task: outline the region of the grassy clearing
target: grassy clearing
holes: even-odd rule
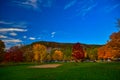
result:
[[[39,69],[29,68],[27,67],[32,66],[35,64],[23,64],[11,66],[8,66],[0,67],[0,80],[120,80],[120,63],[62,63],[63,65],[57,68],[49,69],[50,68],[46,69]]]

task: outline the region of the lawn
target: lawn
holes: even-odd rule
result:
[[[34,68],[29,68],[29,66],[33,66],[35,64],[23,64],[15,65],[0,67],[0,80],[120,80],[120,64],[119,62],[103,63],[94,63],[90,62],[92,63],[62,63],[61,62],[62,66],[58,66],[60,67],[50,69],[50,68],[45,69],[37,68],[38,69]]]

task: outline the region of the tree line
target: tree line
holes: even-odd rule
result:
[[[91,61],[100,60],[111,60],[120,59],[120,19],[118,19],[117,22],[117,27],[119,31],[117,32],[112,33],[109,40],[105,45],[99,46],[96,45],[92,46],[78,43],[74,44],[66,43],[67,44],[62,44],[54,42],[50,43],[51,42],[36,42],[30,45],[22,46],[14,46],[7,50],[5,50],[5,45],[3,41],[1,39],[0,42],[0,62],[39,62],[43,63],[43,62],[60,61],[74,61],[76,62],[86,60],[93,60]]]
[[[120,58],[120,31],[119,31],[115,33],[112,33],[111,37],[110,35],[110,39],[105,45],[97,47],[95,46],[90,46],[86,47],[83,45],[79,43],[73,44],[72,47],[63,47],[63,48],[58,46],[56,47],[47,47],[44,45],[39,43],[35,43],[31,45],[27,46],[14,46],[9,49],[5,51],[5,45],[3,41],[1,39],[0,42],[0,62],[4,61],[5,62],[38,62],[42,63],[44,62],[61,61],[77,61],[75,62],[86,60],[93,60],[91,61],[98,60],[105,60],[109,59],[112,60]]]

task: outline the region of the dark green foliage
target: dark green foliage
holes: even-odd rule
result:
[[[35,42],[29,45],[26,46],[30,46],[33,45],[37,43],[47,46],[46,47],[59,48],[72,48],[72,46],[76,43],[62,43],[56,42],[42,41],[38,41],[40,42]],[[88,48],[95,47],[93,48],[97,47],[96,48],[103,46],[104,45],[98,45],[92,44],[94,45],[86,44],[82,44],[81,42],[81,44],[84,48]]]
[[[3,61],[4,57],[5,49],[5,45],[3,41],[1,39],[0,41],[0,62]]]
[[[35,42],[30,45],[33,45],[37,43],[44,45],[47,47],[58,48],[63,48],[72,47],[73,45],[73,43],[62,43],[52,42],[42,41],[38,41],[40,42]]]

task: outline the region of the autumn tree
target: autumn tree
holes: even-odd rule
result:
[[[46,51],[47,51],[45,46],[40,44],[34,44],[33,47],[34,59],[36,61],[43,63],[43,61],[46,55]]]
[[[103,52],[104,52],[104,57],[101,58],[108,59],[108,58],[111,59],[120,58],[120,19],[117,19],[117,27],[119,31],[117,32],[115,32],[110,35],[110,39],[105,46],[98,49],[98,56],[100,59]],[[103,51],[101,51],[102,49]]]
[[[105,53],[105,46],[101,46],[103,47],[98,48],[98,59],[104,59]]]
[[[24,50],[24,57],[25,61],[30,62],[32,62],[34,57],[34,54],[32,48],[33,50],[32,46],[28,46],[30,47],[27,47],[23,48],[25,47],[21,48]]]
[[[3,41],[1,39],[0,42],[0,62],[3,61],[5,50],[5,45]]]
[[[114,33],[110,36],[110,40],[106,45],[106,47],[107,45],[110,50],[111,54],[113,58],[120,58],[120,31],[116,33]]]
[[[107,59],[111,59],[120,58],[120,31],[116,33],[114,33],[110,36],[110,40],[108,41],[106,45],[98,49],[98,57],[100,58]]]
[[[77,63],[79,59],[80,60],[84,59],[84,51],[82,45],[79,43],[75,43],[77,44],[73,45],[72,52],[72,56]]]
[[[22,62],[23,60],[23,53],[20,48],[21,47],[15,46],[11,47],[8,51],[7,49],[4,59],[5,57],[5,61],[14,62]]]
[[[52,56],[53,60],[55,60],[59,61],[63,59],[63,55],[62,51],[58,50],[55,50]]]

